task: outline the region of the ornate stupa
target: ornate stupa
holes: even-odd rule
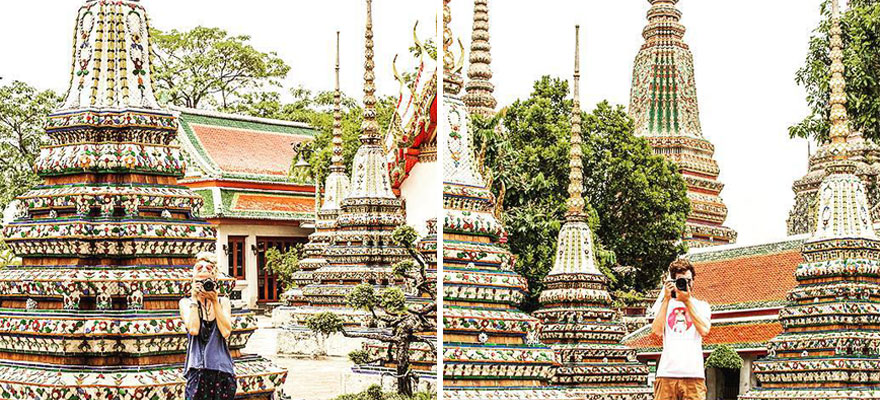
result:
[[[372,16],[371,0],[367,0],[367,11],[365,35],[364,108],[360,146],[353,161],[352,180],[347,197],[339,201],[339,191],[330,202],[338,201],[338,215],[335,222],[335,232],[324,251],[326,264],[312,273],[312,283],[302,288],[305,305],[281,310],[274,316],[276,320],[285,319],[292,324],[291,330],[304,329],[305,321],[314,314],[325,311],[333,311],[342,318],[346,325],[359,326],[367,323],[366,312],[355,310],[348,306],[346,297],[358,284],[367,283],[375,286],[377,290],[400,283],[400,279],[395,277],[391,267],[396,263],[409,257],[406,249],[393,243],[391,237],[393,230],[405,222],[403,203],[392,190],[377,120],[374,75]],[[335,157],[336,169],[342,161]],[[356,340],[350,340],[356,348],[360,347]],[[326,197],[324,207],[328,206]]]
[[[449,56],[444,59],[444,88],[443,105],[446,117],[442,122],[441,131],[446,137],[444,172],[443,271],[443,319],[444,397],[448,399],[492,397],[505,389],[539,388],[550,380],[555,363],[552,350],[538,342],[539,321],[518,308],[525,298],[528,288],[526,279],[513,271],[514,256],[500,244],[506,233],[494,213],[496,199],[486,185],[475,157],[466,106],[457,95],[461,87],[460,66]],[[444,49],[449,55],[453,37],[448,27],[450,19],[449,0],[444,0]]]
[[[580,71],[578,37],[576,25],[574,88],[572,115],[569,185],[566,218],[558,236],[556,257],[553,268],[545,279],[545,287],[539,298],[542,308],[533,314],[544,322],[539,336],[542,342],[550,344],[561,364],[553,379],[553,384],[577,387],[604,399],[651,399],[653,392],[647,385],[648,367],[635,360],[635,351],[619,343],[626,333],[626,329],[616,312],[610,308],[611,302],[607,279],[598,269],[593,251],[592,233],[587,221],[583,191],[583,176],[580,97],[579,92]]]
[[[687,221],[684,239],[691,248],[726,244],[735,242],[737,232],[723,225],[728,211],[719,195],[724,185],[718,181],[719,167],[713,158],[714,147],[703,135],[700,122],[692,55],[687,44],[682,40],[686,29],[680,22],[681,13],[675,6],[678,0],[649,0],[651,6],[648,12],[648,24],[642,33],[645,41],[635,60],[629,114],[635,120],[635,134],[646,138],[657,154],[661,154],[678,166],[686,181],[691,208]]]
[[[817,194],[824,177],[828,175],[827,166],[834,161],[830,151],[830,141],[822,144],[818,150],[809,157],[808,173],[793,183],[792,189],[795,194],[795,202],[787,220],[787,234],[792,235],[797,235],[814,232],[816,228],[816,221]],[[848,157],[856,166],[856,175],[868,184],[866,187],[869,204],[878,204],[880,200],[880,188],[877,184],[880,177],[880,146],[869,140],[865,140],[860,131],[854,131],[847,140],[848,152]],[[880,223],[880,208],[874,208],[871,214],[874,224]]]
[[[489,30],[489,0],[474,0],[473,22],[468,71],[468,80],[465,86],[466,94],[463,99],[469,113],[487,117],[494,116],[497,102],[493,95],[494,86],[491,82],[492,75],[491,66],[491,50]]]
[[[214,250],[215,229],[196,215],[202,204],[200,197],[176,182],[184,175],[185,161],[174,141],[179,123],[174,115],[157,104],[152,87],[149,26],[146,11],[136,0],[89,0],[79,9],[75,31],[70,88],[61,109],[50,115],[47,130],[48,141],[34,167],[44,182],[21,197],[26,210],[3,230],[7,243],[23,264],[0,269],[0,377],[3,399],[184,399],[183,365],[187,343],[185,329],[179,317],[178,300],[191,292],[191,272],[195,253]],[[269,399],[284,381],[287,373],[261,357],[241,355],[241,350],[257,325],[252,313],[235,310],[229,346],[236,363],[238,398]],[[219,291],[229,293],[233,280],[224,276]]]
[[[327,262],[323,255],[336,230],[336,222],[340,209],[341,200],[345,198],[349,192],[350,182],[344,163],[343,156],[341,96],[339,76],[340,69],[339,56],[339,32],[337,31],[334,103],[334,121],[332,129],[332,152],[330,172],[325,181],[323,202],[318,202],[317,206],[315,225],[315,232],[309,236],[309,241],[304,248],[305,258],[299,263],[300,269],[294,275],[295,282],[300,288],[312,283],[312,276],[315,270],[327,265]],[[290,300],[302,300],[301,289],[294,293]]]
[[[856,165],[848,157],[850,129],[847,114],[841,32],[837,0],[832,0],[831,57],[831,124],[829,152],[833,160],[827,167],[828,175],[823,179],[819,192],[816,229],[803,246],[804,263],[799,265],[795,273],[798,284],[788,295],[789,304],[778,313],[784,331],[768,343],[768,356],[755,362],[752,367],[760,386],[741,396],[740,399],[880,399],[880,279],[880,243],[872,226],[865,184],[856,174]]]

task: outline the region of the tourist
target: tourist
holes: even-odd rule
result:
[[[229,298],[219,296],[218,271],[214,253],[200,253],[194,266],[191,296],[180,300],[180,313],[187,331],[188,344],[186,361],[184,367],[184,375],[186,379],[185,400],[230,400],[234,398],[237,386],[232,360],[227,341],[231,333],[231,304]]]
[[[668,278],[664,283],[664,288],[651,310],[654,317],[652,325],[652,333],[663,338],[663,348],[657,368],[654,386],[654,400],[704,400],[706,396],[702,339],[709,333],[711,325],[711,307],[707,302],[696,299],[693,295],[695,272],[693,265],[688,260],[678,259],[670,264]]]

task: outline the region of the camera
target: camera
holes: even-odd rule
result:
[[[674,281],[676,289],[677,290],[687,292],[688,290],[688,280],[684,278],[679,278]],[[676,291],[673,291],[671,295],[673,297],[671,298],[676,298]]]
[[[203,291],[208,292],[210,292],[215,291],[216,287],[216,281],[212,279],[206,279],[199,282],[201,284]]]

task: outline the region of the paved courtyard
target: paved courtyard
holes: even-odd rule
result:
[[[271,327],[270,317],[265,316],[258,316],[258,330],[253,334],[243,352],[253,354],[258,354],[272,360],[282,367],[288,369],[288,376],[284,388],[285,394],[289,395],[295,400],[328,400],[340,395],[346,385],[346,373],[350,372],[352,364],[347,358],[337,357],[332,357],[319,360],[281,356],[276,353],[276,341],[279,329]]]

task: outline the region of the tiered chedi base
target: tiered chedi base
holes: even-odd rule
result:
[[[702,138],[680,137],[646,137],[656,154],[663,155],[679,167],[688,187],[687,195],[691,205],[691,209],[687,219],[684,237],[689,247],[694,248],[727,244],[735,242],[737,235],[735,231],[723,225],[727,215],[727,209],[720,196],[724,184],[717,180],[720,170],[713,158],[714,146],[708,141]]]
[[[825,144],[810,156],[808,172],[805,176],[793,182],[792,189],[795,194],[795,202],[787,220],[787,235],[796,235],[814,232],[816,228],[817,210],[817,193],[822,181],[828,173],[826,169],[834,158],[829,145]],[[880,186],[877,181],[880,176],[880,146],[869,140],[865,140],[861,134],[856,133],[847,138],[848,159],[856,165],[855,174],[865,182],[869,204],[880,204]],[[871,212],[872,220],[875,224],[880,222],[880,208],[875,207]]]
[[[767,358],[754,362],[753,368],[760,385],[740,399],[880,399],[880,243],[872,233],[869,238],[845,238],[822,238],[805,243],[803,251],[805,261],[796,271],[798,286],[788,294],[790,304],[780,311],[779,317],[784,332],[769,342]],[[864,204],[864,187],[854,174],[835,174],[824,179],[823,191],[827,184],[841,188],[834,192],[832,207],[843,209],[851,206],[846,199],[861,195]],[[868,222],[866,209],[853,216],[832,212],[824,214],[840,220],[826,222],[840,226],[845,224],[869,226],[855,221],[861,218]]]
[[[88,110],[51,115],[48,131],[51,143],[42,150],[36,169],[46,182],[20,197],[26,211],[3,231],[11,250],[23,259],[23,265],[0,270],[0,380],[7,398],[47,398],[46,394],[102,398],[183,398],[182,366],[185,356],[187,341],[176,301],[190,294],[192,254],[213,249],[215,229],[192,215],[202,205],[197,195],[175,183],[185,167],[178,148],[170,144],[176,134],[176,120],[169,113],[137,110],[103,111]],[[286,372],[257,357],[242,357],[240,352],[257,325],[252,313],[235,312],[229,346],[238,363],[239,396],[268,397],[283,382]],[[225,277],[220,290],[228,293],[232,281]]]
[[[652,393],[647,386],[648,368],[635,360],[635,351],[619,343],[626,332],[616,312],[610,308],[611,298],[607,291],[607,280],[604,276],[589,274],[559,274],[548,276],[545,280],[545,287],[540,299],[543,307],[533,314],[543,322],[540,339],[554,350],[561,365],[555,372],[553,384],[568,386],[605,388],[611,390],[615,387],[622,387],[626,389],[639,388],[641,391],[623,390],[618,398],[629,398],[633,395]],[[567,224],[571,230],[578,228]]]
[[[446,95],[443,102],[447,117],[440,131],[447,136],[444,170],[443,283],[443,319],[444,396],[480,397],[487,393],[498,393],[498,389],[537,388],[549,382],[556,364],[552,351],[538,341],[539,321],[518,308],[525,298],[528,288],[526,279],[513,271],[514,256],[500,244],[505,230],[494,215],[495,197],[486,186],[476,163],[465,105],[455,97]]]

